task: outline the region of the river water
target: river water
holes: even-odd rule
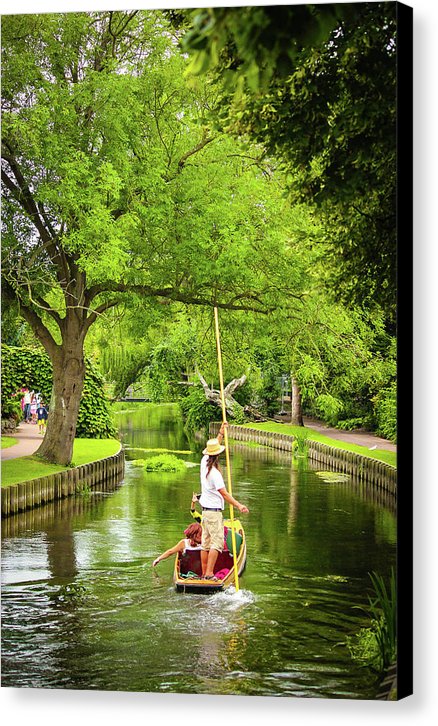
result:
[[[371,594],[369,572],[374,570],[387,577],[396,559],[396,522],[394,512],[368,491],[347,483],[323,482],[304,461],[291,462],[290,455],[263,448],[235,444],[231,449],[233,494],[250,508],[250,515],[240,515],[247,535],[248,559],[237,594],[233,588],[215,595],[177,594],[172,585],[173,559],[162,561],[154,571],[150,565],[155,556],[176,543],[191,520],[189,510],[192,490],[199,490],[199,466],[202,444],[187,440],[176,405],[139,405],[117,415],[127,457],[125,481],[111,492],[101,489],[44,506],[2,521],[2,686],[22,687],[366,699],[374,699],[379,686],[375,676],[352,660],[345,640],[370,623],[362,610]],[[133,466],[131,460],[155,455],[144,449],[164,449],[186,453],[177,454],[189,464],[183,474],[149,474]]]

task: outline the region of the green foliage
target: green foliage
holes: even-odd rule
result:
[[[349,637],[347,641],[347,645],[353,658],[372,668],[380,673],[384,672],[395,659],[397,651],[397,626],[396,609],[397,605],[396,590],[396,580],[393,567],[390,575],[389,588],[387,588],[384,578],[376,572],[369,573],[374,591],[374,596],[369,596],[369,611],[371,618],[371,627],[361,629],[355,638]]]
[[[103,378],[94,366],[87,362],[83,389],[80,404],[77,422],[76,434],[78,438],[112,438],[117,436],[117,430],[114,423],[109,401],[104,393],[104,383]]]
[[[192,25],[183,36],[182,48],[191,53],[191,61],[187,72],[198,75],[223,63],[222,68],[226,83],[241,94],[246,86],[251,92],[265,91],[273,77],[285,79],[294,69],[301,48],[319,44],[327,40],[331,31],[344,19],[355,15],[354,9],[337,4],[329,4],[320,6],[304,5],[198,9],[189,11]]]
[[[383,623],[381,617],[380,621],[373,620],[371,626],[366,628],[362,628],[355,636],[347,636],[346,644],[352,658],[357,661],[362,665],[370,668],[378,672],[382,672],[381,659],[381,655],[379,645],[379,638],[378,633]]]
[[[159,455],[146,459],[133,460],[132,465],[136,467],[141,467],[147,471],[176,473],[180,473],[186,470],[186,466],[183,460],[171,454],[159,454]]]
[[[192,433],[208,430],[209,422],[216,421],[220,418],[220,413],[217,406],[207,401],[203,390],[198,387],[193,387],[189,394],[184,398],[178,401],[185,421],[185,428]]]
[[[41,393],[44,401],[49,404],[52,385],[52,367],[48,357],[38,346],[32,349],[2,344],[1,349],[2,366],[1,375],[1,389],[2,411],[7,412],[11,407],[11,401],[20,402],[21,396],[20,389],[25,386],[29,389]]]
[[[202,74],[211,68],[217,69],[216,80],[222,92],[214,112],[218,126],[239,135],[246,134],[265,148],[284,168],[292,198],[316,205],[322,216],[327,242],[326,266],[328,283],[339,298],[372,308],[376,302],[385,309],[388,322],[394,326],[396,243],[395,229],[396,171],[395,145],[396,101],[396,59],[397,35],[396,4],[384,2],[209,9],[190,12],[191,25],[183,40],[183,46],[191,55],[191,73]]]
[[[303,457],[307,456],[308,450],[308,438],[307,433],[303,432],[296,432],[293,437],[292,448],[293,456],[299,457]]]
[[[52,383],[52,368],[50,360],[44,351],[38,348],[32,349],[3,345],[1,346],[2,358],[1,385],[2,391],[2,411],[6,412],[18,404],[21,397],[20,390],[25,384],[29,389],[41,392],[44,401],[48,406],[50,402]],[[110,438],[116,436],[116,429],[113,422],[108,402],[103,390],[103,378],[88,360],[78,417],[77,436],[81,438]]]
[[[338,414],[342,411],[343,405],[342,401],[330,394],[321,394],[315,398],[315,405],[321,417],[329,423],[337,420]]]
[[[272,416],[278,412],[279,405],[278,400],[281,394],[281,387],[275,370],[267,370],[263,370],[261,386],[257,390],[257,399],[261,412],[268,416]]]
[[[392,567],[389,582],[389,587],[387,587],[384,578],[379,574],[375,572],[370,573],[370,576],[374,591],[374,597],[369,597],[370,609],[372,614],[375,619],[379,619],[378,638],[379,647],[381,655],[382,668],[387,668],[395,658],[397,646],[397,611],[396,578],[394,570]]]
[[[22,411],[19,397],[13,397],[8,399],[3,399],[1,407],[1,413],[2,419],[13,419],[18,423],[22,417]]]
[[[386,438],[395,443],[397,440],[397,386],[395,381],[390,386],[382,389],[373,399],[377,421],[377,434]]]

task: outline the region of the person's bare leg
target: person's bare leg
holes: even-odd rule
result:
[[[202,576],[204,576],[207,568],[207,564],[208,560],[209,552],[208,550],[201,550],[201,560]]]
[[[216,563],[219,553],[219,551],[215,549],[212,549],[209,551],[207,565],[204,575],[205,577],[209,577],[213,575],[214,566]]]

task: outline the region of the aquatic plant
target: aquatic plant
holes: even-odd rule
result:
[[[314,474],[327,483],[341,483],[349,481],[351,477],[348,475],[337,472],[327,471],[319,471]]]
[[[69,583],[69,584],[60,586],[58,590],[50,595],[50,598],[55,602],[59,604],[61,603],[66,604],[75,605],[84,599],[87,594],[87,590],[85,586],[79,583]]]
[[[365,611],[371,616],[371,622],[369,627],[361,629],[355,637],[347,637],[346,643],[352,658],[380,673],[384,671],[395,660],[397,651],[396,614],[396,582],[394,570],[392,567],[388,589],[382,576],[375,572],[369,573],[375,594],[369,597],[369,609]]]
[[[300,457],[306,457],[308,452],[308,447],[307,436],[305,432],[296,432],[293,437],[292,450],[293,456]]]
[[[162,454],[146,459],[138,459],[131,462],[133,466],[142,468],[147,471],[164,472],[180,472],[185,471],[186,465],[184,461],[173,455],[169,454]]]

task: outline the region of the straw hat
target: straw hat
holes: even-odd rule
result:
[[[203,450],[203,454],[211,456],[217,455],[221,453],[225,450],[225,446],[219,444],[218,438],[213,438],[215,439],[208,440],[206,448]]]

